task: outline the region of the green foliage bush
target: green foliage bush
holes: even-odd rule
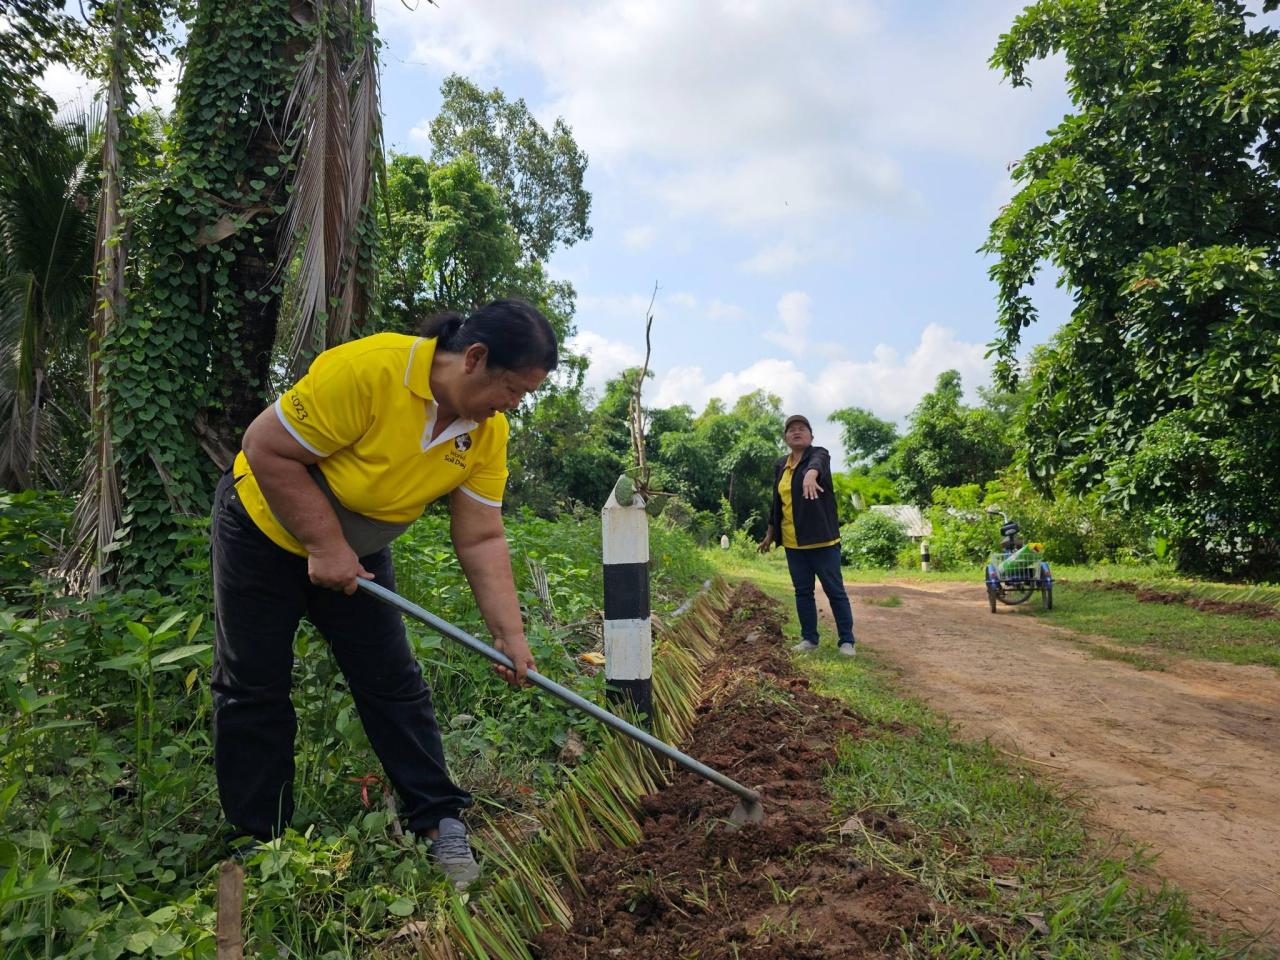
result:
[[[932,528],[929,538],[931,568],[941,571],[962,569],[982,563],[999,545],[1000,518],[985,514],[983,487],[978,484],[965,484],[953,487],[934,487],[933,492],[933,504],[926,512]],[[919,562],[918,553],[913,562]]]
[[[839,516],[850,522],[860,512],[874,505],[891,504],[898,501],[896,489],[892,480],[883,471],[883,467],[871,468],[856,468],[846,472],[833,474],[833,493],[835,497]]]
[[[205,545],[176,544],[186,573],[167,594],[153,589],[105,592],[91,600],[70,599],[38,574],[39,545],[62,522],[63,502],[24,495],[4,502],[0,566],[0,862],[0,924],[3,956],[114,957],[129,955],[213,958],[214,884],[223,841],[211,759],[209,673],[212,638]],[[381,774],[347,690],[321,638],[305,627],[295,641],[294,701],[298,719],[296,798],[302,834],[292,832],[248,862],[246,925],[253,955],[361,956],[425,905],[448,895],[424,855],[393,844],[375,784],[366,810],[356,778]],[[528,789],[555,788],[562,780],[556,757],[571,725],[592,741],[595,729],[532,691],[513,691],[497,678],[486,661],[410,622],[409,639],[436,694],[447,752],[456,777],[488,799],[518,807]],[[513,565],[530,641],[540,671],[596,700],[602,696],[600,677],[584,671],[575,656],[598,643],[602,586],[598,513],[587,511],[550,521],[529,515],[508,517]],[[447,515],[432,510],[395,547],[400,593],[483,638],[482,622],[449,544]],[[661,521],[650,524],[654,608],[669,610],[692,593],[709,572],[690,535]]]
[[[1012,469],[983,487],[976,484],[934,488],[934,504],[927,513],[933,528],[929,540],[932,567],[938,570],[964,569],[981,563],[1000,548],[1002,516],[987,513],[988,509],[999,509],[1021,526],[1021,540],[1044,544],[1044,556],[1052,562],[1080,564],[1094,562],[1138,562],[1152,559],[1153,542],[1150,530],[1141,517],[1106,508],[1097,495],[1082,498],[1063,492],[1052,498],[1043,494],[1023,475]],[[899,559],[900,565],[913,566],[919,560],[904,553]]]
[[[0,493],[0,601],[21,605],[26,594],[45,572],[47,565],[51,563],[71,521],[73,502],[59,495],[30,490],[18,493]]]
[[[866,511],[858,516],[855,520],[841,527],[841,555],[843,562],[856,569],[888,568],[895,564],[898,553],[909,540],[900,523],[892,517],[878,511]]]
[[[985,503],[1001,507],[1022,526],[1022,537],[1029,542],[1043,542],[1046,557],[1052,561],[1075,564],[1097,562],[1138,562],[1152,559],[1152,531],[1145,518],[1137,511],[1127,512],[1105,504],[1097,492],[1081,497],[1063,490],[1049,497],[1036,488],[1025,475],[1012,470],[988,486]]]

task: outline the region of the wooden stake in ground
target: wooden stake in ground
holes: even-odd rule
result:
[[[242,910],[244,877],[243,867],[233,861],[229,860],[222,863],[219,874],[217,905],[216,936],[217,960],[243,960]]]

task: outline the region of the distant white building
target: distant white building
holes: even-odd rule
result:
[[[913,505],[894,504],[890,505],[873,505],[870,510],[888,515],[898,522],[910,538],[918,541],[931,535],[932,531],[931,523],[919,508]]]

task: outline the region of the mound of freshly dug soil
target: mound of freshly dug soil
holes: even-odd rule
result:
[[[1225,615],[1243,616],[1255,619],[1280,619],[1280,609],[1271,604],[1254,601],[1222,601],[1196,596],[1189,591],[1177,590],[1168,591],[1145,587],[1130,581],[1115,581],[1093,580],[1090,585],[1132,593],[1139,602],[1170,604],[1182,603],[1201,612]]]
[[[813,694],[788,661],[776,603],[745,583],[732,596],[725,619],[722,651],[708,667],[702,714],[685,748],[695,757],[762,793],[767,821],[732,832],[725,823],[735,799],[722,790],[682,770],[670,787],[643,800],[644,840],[635,847],[584,854],[578,862],[585,895],[573,898],[574,928],[545,933],[534,944],[544,960],[699,958],[787,958],[793,960],[895,956],[904,932],[954,916],[910,880],[860,862],[843,836],[820,783],[839,736],[860,734],[860,722],[837,702]],[[905,827],[869,814],[843,828],[893,833]]]

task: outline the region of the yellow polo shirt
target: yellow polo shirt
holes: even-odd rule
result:
[[[303,447],[322,458],[318,465],[336,498],[351,511],[387,523],[409,523],[418,517],[428,503],[458,488],[478,501],[500,508],[507,478],[508,421],[500,412],[480,423],[458,419],[432,440],[438,410],[428,381],[437,340],[384,332],[326,350],[314,360],[307,374],[275,403],[275,413],[286,429]],[[242,450],[233,465],[239,496],[250,517],[273,542],[291,552],[305,557],[307,551],[282,525],[270,509]]]
[[[800,546],[796,540],[792,496],[793,467],[789,458],[778,485],[778,492],[781,499],[782,511],[781,529],[782,543],[783,548],[800,549],[812,549],[830,546],[841,542],[838,538],[830,541]]]

